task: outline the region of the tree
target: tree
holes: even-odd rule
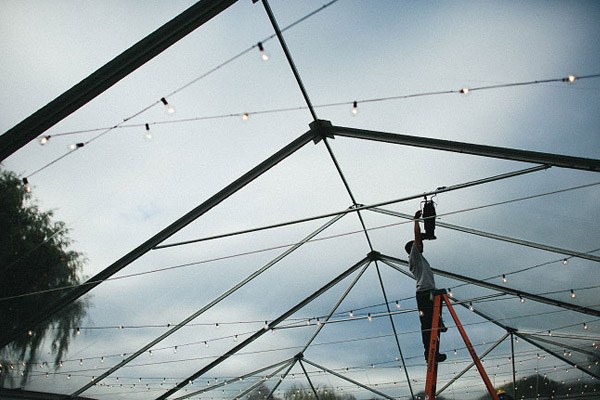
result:
[[[72,243],[68,236],[69,232],[64,222],[53,221],[53,211],[41,211],[32,198],[27,186],[14,172],[0,170],[0,329],[4,332],[12,332],[34,311],[49,303],[56,301],[61,295],[59,288],[68,288],[81,283],[80,272],[85,260],[82,254],[69,249]],[[88,304],[87,300],[81,298],[62,311],[50,317],[45,323],[31,328],[24,337],[20,337],[0,350],[0,387],[8,383],[13,385],[19,375],[23,386],[27,381],[32,368],[37,363],[39,350],[48,337],[51,341],[51,353],[54,357],[55,368],[68,348],[71,338],[79,332],[79,327],[87,312]]]

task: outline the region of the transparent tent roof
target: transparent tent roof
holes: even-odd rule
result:
[[[600,5],[591,2],[502,4],[331,1],[289,2],[268,2],[289,52],[288,57],[262,2],[238,1],[38,136],[51,137],[44,146],[34,139],[4,160],[1,167],[27,177],[37,203],[68,224],[74,249],[85,254],[84,276],[90,280],[117,264],[120,268],[93,285],[78,287],[90,305],[84,325],[79,327],[60,366],[55,365],[48,342],[24,387],[19,384],[19,366],[1,371],[14,377],[5,387],[99,399],[238,399],[261,391],[261,395],[311,394],[311,386],[361,398],[409,399],[424,391],[426,372],[413,280],[406,265],[404,243],[412,238],[412,217],[426,195],[437,203],[437,239],[425,242],[425,255],[435,269],[437,286],[451,292],[454,308],[495,387],[540,376],[563,384],[582,398],[594,398],[582,387],[597,385],[600,369],[599,185],[598,166]],[[4,133],[193,4],[102,3],[98,4],[4,2],[0,13],[4,59],[0,66],[3,88],[0,127]],[[439,366],[438,387],[448,399],[474,399],[485,394],[484,383],[471,364],[469,353],[448,311],[443,311],[449,331],[442,336],[441,349],[449,358]],[[576,158],[588,160],[595,170],[565,165]],[[315,117],[336,127],[319,131],[313,123]],[[533,162],[531,154],[546,153],[548,163]],[[166,114],[161,97],[177,110]],[[192,211],[193,217],[162,234]],[[518,157],[507,156],[513,148],[523,150]],[[270,56],[262,61],[258,42]]]

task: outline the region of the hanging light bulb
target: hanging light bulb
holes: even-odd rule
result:
[[[321,326],[321,322],[319,318],[318,317],[316,318],[317,326]]]
[[[242,115],[242,120],[246,121],[249,120],[249,113],[245,112]]]
[[[358,110],[357,101],[354,101],[353,104],[351,111],[351,113],[354,117],[355,116],[358,114]]]
[[[269,329],[269,325],[267,320],[266,322],[265,320],[264,327],[263,326],[264,330],[268,330]]]
[[[174,346],[174,352],[176,355],[178,347],[178,346]]]
[[[167,101],[165,97],[162,97],[160,100],[163,104],[165,107],[167,113],[170,114],[174,114],[175,112],[175,110],[173,106]]]
[[[76,330],[76,335],[80,335],[81,333],[80,327],[77,327]]]
[[[209,347],[209,345],[207,341],[204,341],[204,343],[205,347]]]
[[[523,298],[520,294],[519,296],[520,302],[523,303],[525,302],[525,298]]]
[[[31,191],[31,185],[30,187],[28,179],[29,178],[25,177],[21,179],[25,187],[25,191],[28,193],[32,192]],[[32,336],[32,332],[30,335],[29,332],[31,332],[32,331],[28,331],[28,336]]]
[[[38,140],[40,145],[44,145],[47,144],[51,137],[50,135],[42,135]]]
[[[237,342],[238,338],[238,337],[237,333],[234,337],[234,342]]]
[[[576,298],[576,295],[573,289],[571,289],[570,291],[571,295],[570,293],[571,298]]]
[[[588,326],[587,323],[583,323],[583,328],[584,330],[588,330]]]
[[[507,283],[508,280],[505,274],[503,274],[502,277],[502,281],[503,283]]]
[[[79,365],[81,365],[79,366],[83,365],[83,359],[80,359]]]
[[[470,311],[474,311],[474,308],[472,302],[469,302],[469,309]]]
[[[69,146],[69,148],[72,152],[73,151],[80,148],[84,147],[85,144],[81,142],[79,143],[74,143]]]
[[[448,294],[450,298],[453,298],[453,293],[451,288],[448,289]]]
[[[396,306],[397,309],[401,309],[401,305],[400,305],[399,301],[397,301],[395,302]]]
[[[573,83],[578,79],[573,75],[568,75],[567,77],[563,78],[563,82],[572,83]]]
[[[459,90],[459,93],[464,94],[468,94],[470,93],[470,89],[466,87],[464,87]]]
[[[149,140],[153,139],[152,138],[152,134],[150,130],[149,124],[147,123],[146,122],[145,127],[144,139]]]
[[[354,310],[350,310],[349,315],[350,319],[351,318],[354,316],[353,311]]]
[[[215,326],[218,330],[219,326],[219,323],[215,323]]]
[[[368,313],[368,321],[372,321],[372,317],[371,313]]]
[[[268,61],[270,57],[269,56],[269,55],[264,49],[262,42],[258,42],[258,44],[257,44],[260,54],[260,56],[263,61]]]

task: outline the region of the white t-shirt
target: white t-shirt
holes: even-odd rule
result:
[[[423,291],[435,289],[434,275],[428,262],[419,250],[417,246],[413,244],[409,258],[409,268],[416,280],[416,291]]]

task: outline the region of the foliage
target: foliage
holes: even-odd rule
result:
[[[591,378],[586,380],[568,382],[564,381],[556,381],[538,374],[520,378],[516,383],[516,394],[515,399],[560,398],[565,398],[574,397],[582,399],[587,398],[598,398],[598,392],[600,392],[600,384],[591,382]],[[502,389],[509,395],[513,395],[512,383],[496,388]],[[489,395],[483,395],[479,399],[489,399]]]
[[[284,400],[315,400],[314,394],[311,388],[307,388],[299,387],[294,385],[284,393]],[[319,400],[357,400],[353,395],[337,393],[332,387],[318,387],[314,389],[316,389],[318,396]]]
[[[60,297],[61,291],[52,289],[71,287],[81,283],[79,274],[84,261],[82,254],[69,249],[72,242],[69,238],[65,223],[53,221],[53,211],[41,211],[33,200],[24,183],[13,172],[0,170],[0,331],[5,335],[15,331],[31,314]],[[34,364],[38,361],[38,353],[48,336],[51,341],[51,353],[55,358],[55,367],[68,348],[70,339],[76,334],[77,330],[86,314],[88,305],[86,300],[78,300],[62,311],[52,316],[44,323],[31,328],[27,334],[18,338],[0,350],[0,386],[15,383],[15,376],[21,376],[21,385],[25,385]]]

